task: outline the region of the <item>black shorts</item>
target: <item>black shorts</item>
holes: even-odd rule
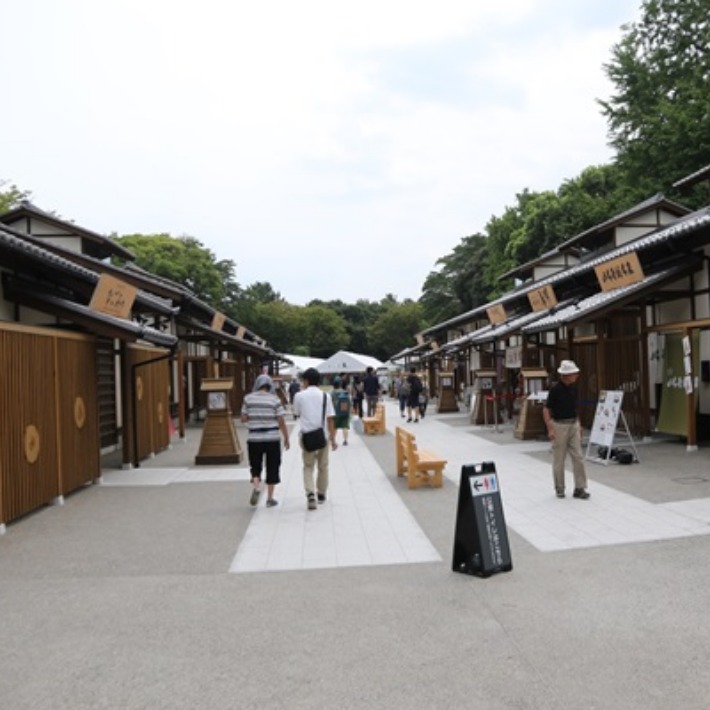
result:
[[[266,484],[280,484],[281,446],[281,441],[280,440],[262,441],[247,441],[250,470],[252,477],[261,478],[261,476],[264,459],[266,459]]]

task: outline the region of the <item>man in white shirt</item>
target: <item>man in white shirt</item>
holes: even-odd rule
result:
[[[321,428],[325,431],[333,452],[337,449],[334,421],[335,414],[332,399],[320,389],[320,373],[314,368],[308,368],[302,375],[306,388],[295,395],[293,403],[294,414],[300,418],[301,443],[303,464],[303,477],[308,510],[317,510],[317,501],[322,504],[326,501],[329,478],[329,451],[327,443],[324,447],[315,451],[306,451],[303,445],[303,434]],[[314,483],[314,470],[317,465],[318,470],[317,477]]]

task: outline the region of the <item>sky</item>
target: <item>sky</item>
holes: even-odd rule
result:
[[[0,182],[30,191],[34,205],[104,235],[168,233],[196,237],[218,260],[232,259],[240,286],[266,281],[290,303],[303,306],[311,300],[378,301],[390,293],[400,301],[419,298],[425,279],[465,236],[482,232],[492,216],[500,216],[522,190],[554,190],[589,166],[610,161],[606,123],[597,102],[614,92],[602,68],[622,34],[622,25],[639,19],[641,0],[509,0],[497,4],[466,0],[360,0],[354,4],[332,0],[5,0],[2,8],[0,143]]]

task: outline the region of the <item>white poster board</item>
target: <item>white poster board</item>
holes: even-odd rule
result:
[[[619,416],[621,411],[623,398],[623,391],[603,391],[600,393],[591,433],[589,443],[608,447],[612,446],[618,423]]]

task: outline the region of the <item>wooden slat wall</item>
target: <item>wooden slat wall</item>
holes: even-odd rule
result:
[[[573,347],[572,358],[581,370],[581,374],[577,382],[578,397],[581,403],[578,409],[581,424],[586,429],[591,429],[593,422],[599,393],[600,385],[597,373],[597,342],[585,342],[583,343],[575,343]],[[553,379],[558,379],[556,374]]]
[[[241,410],[241,403],[243,399],[243,389],[241,385],[242,377],[242,373],[241,364],[235,359],[223,360],[220,364],[220,377],[230,377],[234,383],[232,388],[229,392],[229,401],[230,411],[234,414],[238,414]]]
[[[164,350],[131,345],[127,351],[129,364],[139,385],[136,389],[138,396],[135,408],[137,420],[137,447],[138,459],[141,460],[166,448],[169,443],[169,360],[163,360],[133,368],[135,364],[147,362],[168,353]],[[133,432],[126,427],[123,435],[132,438]],[[127,416],[126,421],[131,419]]]
[[[642,384],[642,378],[647,377],[647,373],[641,366],[644,356],[641,345],[641,338],[610,339],[605,343],[606,353],[605,365],[606,369],[605,378],[607,385],[604,389],[624,391],[622,409],[631,433],[635,436],[642,437],[649,433],[651,423],[647,421],[648,411],[644,388]]]
[[[604,338],[601,343],[593,342],[575,343],[573,347],[573,358],[580,368],[582,373],[577,384],[580,398],[583,403],[580,414],[583,427],[592,428],[599,393],[603,390],[620,390],[624,392],[622,407],[629,429],[634,437],[646,436],[650,429],[646,391],[642,384],[649,375],[646,370],[641,338],[614,335],[632,326],[628,323],[620,329],[619,324],[621,319],[617,319],[610,330],[612,337]],[[625,332],[637,332],[632,329]]]
[[[1,523],[9,522],[49,502],[59,495],[56,390],[54,384],[54,338],[37,332],[0,328],[0,484],[2,488],[0,518]],[[29,434],[36,430],[36,438]]]
[[[194,357],[186,358],[187,367],[191,368],[191,384],[192,388],[191,395],[193,405],[190,412],[195,420],[199,420],[200,412],[206,409],[206,396],[201,390],[202,380],[206,377],[213,377],[213,362],[211,357],[207,356]]]
[[[170,362],[166,360],[149,366],[151,370],[153,409],[151,413],[154,452],[162,451],[170,445],[169,426],[170,404]]]
[[[56,338],[57,351],[58,395],[59,418],[58,425],[60,446],[61,476],[60,493],[66,494],[100,477],[101,471],[100,463],[98,409],[96,383],[97,379],[96,346],[93,340],[62,339]]]
[[[99,412],[100,443],[101,448],[117,446],[119,442],[119,436],[117,416],[116,387],[116,365],[114,351],[114,340],[105,338],[98,338],[96,350],[97,370],[97,392]]]

